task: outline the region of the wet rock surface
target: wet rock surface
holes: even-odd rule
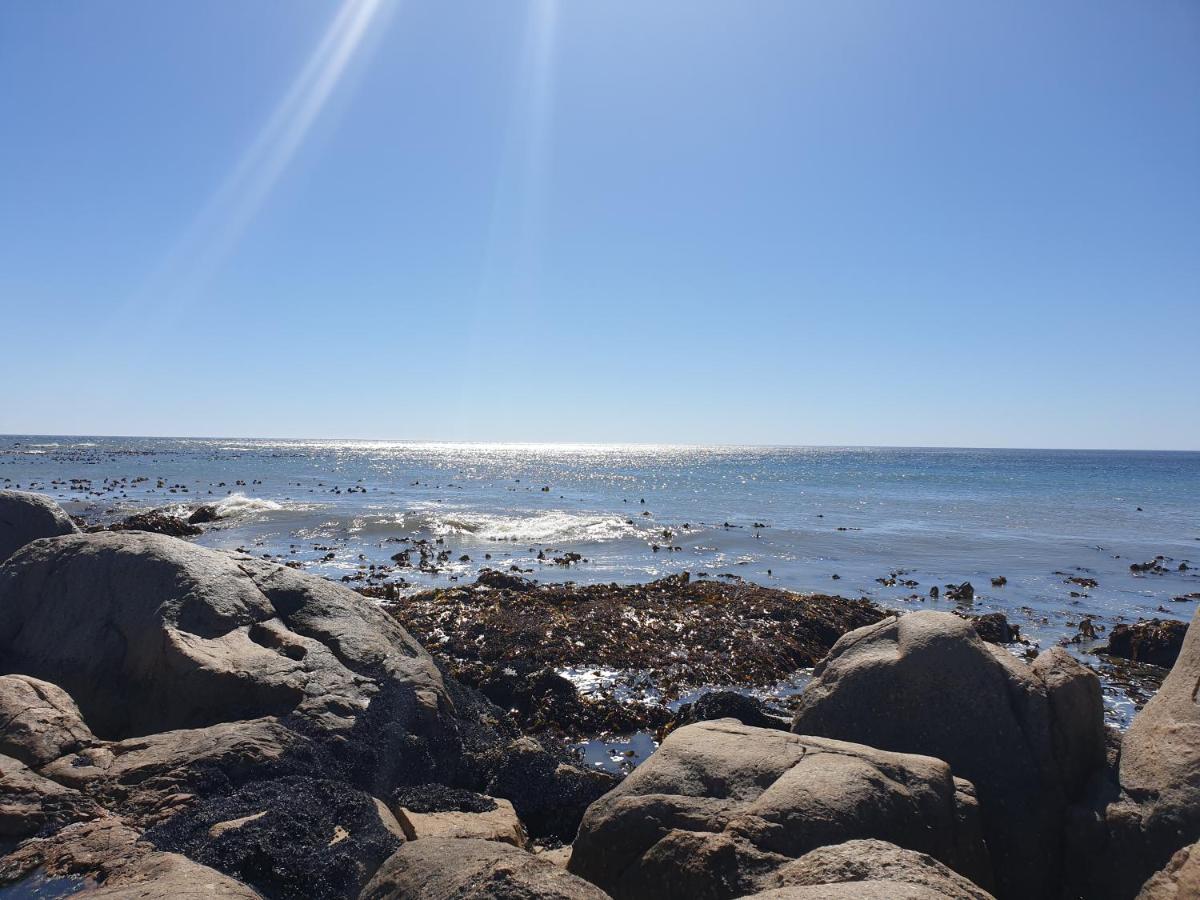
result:
[[[298,777],[251,783],[231,794],[210,799],[146,833],[145,840],[160,849],[182,853],[192,859],[223,872],[254,888],[265,897],[322,900],[355,896],[379,866],[403,841],[381,821],[377,804],[367,795],[339,782]]]
[[[1109,633],[1107,645],[1098,652],[1105,655],[1165,668],[1173,666],[1178,658],[1188,626],[1185,622],[1174,620],[1152,619],[1130,624],[1116,624]]]
[[[202,533],[202,529],[187,519],[159,510],[153,510],[135,514],[108,526],[103,530],[116,531],[126,531],[135,530],[181,538],[195,536]]]

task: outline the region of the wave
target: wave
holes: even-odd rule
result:
[[[216,516],[221,519],[237,517],[244,515],[275,511],[284,509],[280,503],[266,499],[251,497],[239,492],[229,495],[215,504]]]
[[[650,532],[625,517],[610,514],[573,512],[557,510],[525,513],[488,513],[458,509],[446,509],[439,504],[409,510],[377,520],[357,520],[353,529],[357,533],[394,533],[398,527],[411,532],[425,532],[436,537],[471,537],[479,540],[548,545],[559,544],[587,544],[645,538]]]

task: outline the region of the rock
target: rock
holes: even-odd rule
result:
[[[1183,900],[1200,897],[1200,841],[1176,852],[1166,867],[1148,880],[1137,896],[1137,900]]]
[[[20,491],[0,490],[0,563],[4,562],[15,552],[33,540],[75,533],[79,531],[67,514],[53,501],[42,495]]]
[[[253,782],[228,795],[211,798],[145,833],[144,839],[159,849],[187,854],[189,858],[234,877],[268,897],[342,898],[354,896],[402,842],[371,797],[340,782],[300,777],[287,777],[276,780]]]
[[[1106,880],[1114,886],[1113,896],[1131,896],[1152,873],[1164,867],[1177,850],[1200,839],[1200,705],[1195,697],[1200,678],[1200,611],[1193,619],[1176,662],[1161,688],[1137,716],[1123,738],[1119,769],[1121,796],[1107,807],[1106,820],[1110,835],[1107,846],[1097,849],[1098,858],[1110,862],[1112,871]]]
[[[61,896],[75,893],[81,886],[102,885],[87,891],[86,897],[107,900],[170,900],[174,898],[240,898],[258,900],[259,895],[249,888],[207,867],[174,853],[157,852],[149,843],[139,840],[139,832],[116,817],[105,817],[92,822],[70,825],[49,839],[29,841],[0,861],[0,885],[12,885],[18,897],[28,885],[31,896]]]
[[[505,844],[480,840],[444,838],[432,838],[407,843],[386,861],[359,896],[360,900],[541,900],[606,900],[607,895],[593,885],[568,873],[552,862]]]
[[[587,805],[614,783],[611,776],[586,771],[534,742],[514,753],[515,727],[485,699],[448,678],[394,618],[357,594],[331,582],[243,555],[214,551],[168,537],[131,531],[64,536],[27,545],[0,569],[0,656],[6,669],[51,682],[69,693],[97,740],[77,759],[52,766],[64,783],[81,786],[145,826],[177,807],[170,795],[228,791],[251,779],[295,775],[341,779],[376,797],[388,798],[400,786],[436,782],[479,790],[510,800],[536,835],[570,840]]]
[[[386,695],[393,705],[392,727],[431,736],[448,729],[453,706],[435,663],[394,620],[352,592],[317,577],[242,556],[229,555],[158,535],[128,532],[67,536],[25,547],[0,570],[0,652],[9,668],[57,683],[74,698],[91,728],[102,737],[114,739],[264,716],[288,716],[319,734],[348,733],[376,698]]]
[[[121,521],[108,526],[108,531],[123,531],[134,530],[180,538],[201,535],[202,530],[181,517],[170,514],[160,510],[151,510],[132,515]]]
[[[1188,627],[1187,623],[1175,620],[1140,620],[1134,624],[1117,624],[1110,630],[1107,646],[1098,652],[1110,656],[1168,668],[1174,665],[1179,655]]]
[[[666,727],[665,734],[690,724],[724,718],[733,718],[748,726],[788,730],[788,721],[769,712],[765,704],[757,698],[728,690],[707,692],[695,701],[681,706]]]
[[[984,643],[970,624],[948,613],[916,612],[851,632],[838,641],[801,697],[792,731],[858,742],[896,752],[927,754],[947,762],[956,774],[972,781],[977,789],[987,842],[995,868],[998,897],[1055,897],[1060,881],[1065,806],[1089,765],[1103,749],[1103,731],[1097,731],[1099,712],[1093,706],[1059,717],[1058,710],[1074,698],[1095,696],[1099,687],[1077,683],[1095,681],[1095,675],[1055,655],[1031,669],[1003,649]],[[1101,737],[1099,751],[1093,744],[1098,733]],[[1053,686],[1041,679],[1052,675]]]
[[[968,617],[979,636],[986,642],[997,644],[1007,644],[1020,641],[1020,635],[1018,627],[1009,623],[1004,613],[996,612],[988,614]]]
[[[396,816],[404,833],[409,840],[436,838],[467,838],[501,842],[520,848],[526,848],[528,837],[511,803],[503,799],[493,799],[493,809],[483,811],[468,811],[452,810],[428,812],[418,812],[402,806],[396,809]]]
[[[91,819],[104,815],[104,811],[92,800],[80,792],[64,786],[35,772],[19,760],[0,754],[0,850],[4,849],[2,841],[26,838],[57,829],[70,822]]]
[[[302,766],[292,757],[309,755],[309,741],[270,718],[244,722],[222,723],[200,729],[183,729],[111,743],[101,742],[73,754],[69,754],[41,768],[42,773],[62,784],[85,792],[107,806],[119,806],[128,820],[146,827],[194,802],[198,797],[227,792],[247,782],[288,774]]]
[[[1045,685],[1050,705],[1050,720],[1052,747],[1065,794],[1075,799],[1081,795],[1090,776],[1105,766],[1107,736],[1103,721],[1104,708],[1100,683],[1095,675],[1063,649],[1054,647],[1036,657],[1030,667],[1034,675]]]
[[[945,592],[946,598],[961,603],[969,604],[973,602],[975,597],[975,589],[971,583],[965,581],[958,585],[947,585]]]
[[[928,855],[899,847],[882,840],[856,840],[819,848],[779,868],[769,879],[781,887],[753,896],[759,898],[828,898],[843,897],[852,900],[859,898],[927,898],[933,900],[990,900],[992,895]]]
[[[0,753],[20,760],[30,766],[38,767],[94,743],[95,739],[71,697],[56,685],[23,675],[0,675]]]
[[[193,510],[187,518],[187,522],[192,525],[197,525],[210,523],[219,519],[216,505],[201,505]]]
[[[971,785],[952,776],[949,765],[929,757],[892,753],[860,745],[745,726],[727,718],[688,726],[672,733],[653,756],[587,810],[572,849],[569,870],[602,887],[616,898],[729,898],[769,887],[772,872],[818,847],[864,837],[879,838],[929,854],[985,884],[992,878]]]
[[[493,773],[485,790],[490,796],[510,798],[519,817],[533,837],[548,837],[567,842],[571,841],[588,806],[617,784],[617,779],[608,773],[583,770],[556,758],[534,739],[526,737],[516,740],[496,753],[489,763]]]

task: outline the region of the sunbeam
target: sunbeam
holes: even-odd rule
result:
[[[344,0],[316,47],[269,118],[229,174],[206,203],[139,295],[140,303],[153,303],[158,311],[185,306],[204,288],[247,230],[290,165],[346,73],[383,8],[392,5],[386,0]]]

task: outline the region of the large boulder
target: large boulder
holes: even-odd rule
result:
[[[292,716],[319,731],[346,731],[386,686],[402,687],[408,700],[404,725],[433,720],[453,710],[440,673],[430,657],[393,619],[352,592],[317,577],[149,533],[129,532],[69,536],[25,547],[0,572],[0,654],[9,670],[43,678],[66,689],[98,736],[113,739],[269,715]]]
[[[818,847],[858,838],[876,838],[928,854],[981,883],[990,883],[991,875],[971,785],[953,777],[948,764],[929,757],[894,753],[849,743],[746,726],[727,718],[687,726],[672,733],[653,756],[587,810],[574,844],[568,868],[619,898],[731,898],[771,886],[771,873]]]
[[[752,896],[761,900],[820,900],[838,898],[850,900],[991,900],[992,895],[928,855],[899,847],[882,840],[856,840],[819,848],[779,868],[768,880],[781,886]]]
[[[1104,765],[1104,738],[1099,688],[1095,675],[1064,653],[1050,651],[1030,668],[1000,647],[984,643],[970,623],[948,613],[918,612],[887,620],[843,635],[816,670],[814,680],[802,695],[793,724],[793,732],[853,741],[892,751],[925,754],[948,762],[954,773],[975,783],[995,873],[997,896],[1031,898],[1056,896],[1060,883],[1065,808],[1092,770]]]
[[[214,551],[164,536],[132,532],[67,535],[25,546],[0,569],[0,667],[55,683],[71,696],[96,736],[116,740],[271,716],[321,744],[342,776],[384,798],[400,784],[461,780],[471,774],[463,756],[466,745],[490,746],[513,733],[487,714],[486,703],[446,680],[433,660],[392,617],[354,592],[323,579],[245,556]]]
[[[1175,665],[1156,694],[1138,714],[1123,739],[1119,767],[1120,796],[1108,806],[1105,815],[1109,835],[1107,846],[1096,849],[1097,859],[1109,863],[1105,882],[1115,896],[1131,896],[1145,879],[1167,864],[1174,852],[1200,839],[1200,703],[1197,699],[1200,672],[1200,610],[1191,623]]]
[[[0,564],[29,542],[42,538],[76,533],[78,530],[67,514],[53,501],[39,494],[9,490],[0,490]]]
[[[542,900],[606,900],[607,894],[585,881],[571,875],[553,863],[507,844],[476,839],[430,838],[405,844],[385,862],[359,895],[360,900]]]

